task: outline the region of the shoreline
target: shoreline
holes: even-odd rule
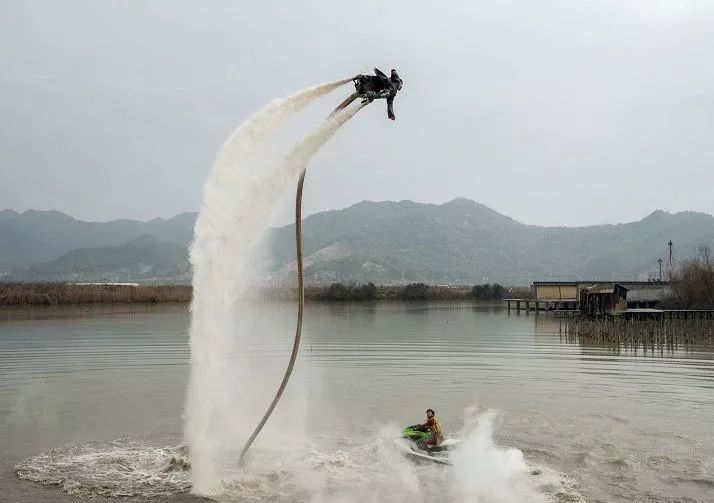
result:
[[[103,284],[48,283],[0,283],[0,310],[11,308],[32,308],[39,307],[104,305],[108,306],[176,304],[188,304],[192,298],[192,285]],[[305,300],[312,302],[338,302],[445,301],[466,301],[481,305],[488,303],[501,303],[501,298],[478,299],[473,296],[473,286],[463,285],[436,286],[423,283],[414,283],[406,285],[376,285],[372,283],[358,284],[334,283],[328,286],[318,285],[307,285],[305,289]],[[266,287],[256,287],[248,292],[248,298],[259,301],[293,301],[297,299],[297,289],[293,287],[272,288]],[[528,288],[509,289],[508,294],[518,292],[522,295]]]

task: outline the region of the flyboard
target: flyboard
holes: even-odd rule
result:
[[[458,445],[459,441],[451,438],[445,439],[440,445],[423,449],[418,444],[427,438],[429,434],[419,431],[415,426],[411,426],[404,429],[401,438],[394,439],[394,444],[396,449],[406,456],[414,460],[425,461],[437,464],[448,465],[452,464],[449,458],[449,452],[454,450]]]
[[[348,106],[359,97],[359,94],[356,92],[349,96],[342,102],[329,114],[328,119],[332,118],[339,112],[344,109]]]

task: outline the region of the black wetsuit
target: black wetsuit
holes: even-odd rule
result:
[[[389,93],[386,99],[387,103],[387,108],[388,118],[392,120],[396,119],[393,109],[393,102],[396,95],[398,91],[402,89],[403,82],[396,71],[392,69],[391,76],[389,79]]]
[[[374,99],[384,97],[383,93],[387,91],[392,87],[389,78],[377,68],[374,69],[375,75],[373,76],[369,75],[365,77],[365,83],[364,88],[366,92],[366,97],[370,102]]]
[[[374,68],[375,75],[361,75],[357,77],[356,84],[359,84],[357,90],[361,97],[364,103],[370,103],[375,99],[386,98],[387,104],[387,112],[389,119],[395,120],[395,115],[393,109],[393,103],[397,93],[402,88],[403,82],[395,70],[392,70],[390,78],[377,68]]]

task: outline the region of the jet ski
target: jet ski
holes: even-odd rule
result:
[[[439,464],[450,465],[449,456],[449,451],[453,451],[458,445],[458,440],[450,438],[444,439],[442,443],[438,445],[425,448],[420,447],[421,443],[429,438],[429,433],[420,430],[420,425],[409,426],[404,429],[400,438],[394,440],[395,447],[404,454],[412,458],[419,460],[427,461]]]

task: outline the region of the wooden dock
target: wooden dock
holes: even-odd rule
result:
[[[528,313],[532,311],[537,313],[541,311],[556,312],[573,312],[577,311],[577,299],[571,299],[544,300],[532,299],[505,299],[507,303],[507,307],[508,311],[514,310],[517,312],[524,310]]]

